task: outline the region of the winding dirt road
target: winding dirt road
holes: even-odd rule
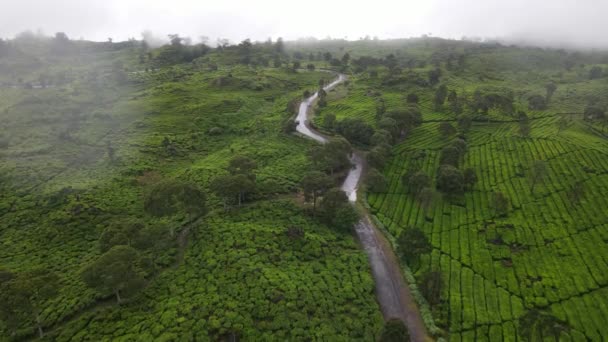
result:
[[[397,259],[389,243],[373,224],[366,211],[363,218],[356,225],[356,232],[361,243],[368,256],[372,272],[375,282],[376,296],[385,320],[396,318],[401,320],[407,325],[412,341],[421,342],[432,340],[428,334],[417,306],[404,279]],[[319,95],[315,93],[301,103],[297,118],[298,123],[297,128],[298,132],[321,143],[326,143],[329,139],[309,126],[309,109]],[[364,168],[363,158],[358,152],[354,152],[350,159],[354,166],[348,174],[342,186],[350,201],[354,204],[357,199],[357,190]],[[336,80],[324,87],[327,92],[342,82],[346,80],[346,75],[339,74]]]

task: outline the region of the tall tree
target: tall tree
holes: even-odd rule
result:
[[[531,167],[530,174],[531,189],[531,193],[534,194],[535,186],[539,183],[543,182],[543,181],[546,176],[548,172],[547,165],[545,161],[541,160],[537,160],[533,162]]]
[[[43,323],[40,315],[44,305],[48,300],[54,297],[58,294],[59,286],[59,279],[57,275],[45,269],[38,269],[15,274],[4,272],[0,282],[0,317],[3,321],[7,322],[12,329],[16,329],[24,320],[33,319],[35,323],[40,337],[44,337]]]
[[[129,246],[121,245],[113,247],[97,259],[85,267],[81,272],[81,276],[86,285],[103,295],[114,294],[119,304],[122,302],[121,292],[138,289],[143,286],[144,281],[140,274],[140,271],[138,266],[139,256],[136,250]]]
[[[399,319],[393,318],[386,322],[383,328],[380,336],[377,342],[405,342],[410,341],[410,337],[407,328],[403,322]]]
[[[546,93],[546,102],[549,103],[553,95],[557,89],[557,85],[553,82],[550,82],[545,85]]]
[[[144,209],[150,214],[154,216],[167,216],[174,215],[182,211],[191,216],[198,215],[204,215],[206,212],[206,195],[199,189],[195,185],[173,180],[165,180],[152,185],[149,189],[145,191],[144,200]]]
[[[426,235],[418,227],[407,227],[399,236],[397,242],[398,243],[401,255],[410,266],[414,263],[418,262],[421,255],[431,252],[432,247]]]
[[[317,198],[330,189],[333,184],[333,180],[328,176],[324,173],[319,171],[311,171],[305,175],[300,183],[304,193],[306,200],[312,200],[313,206],[313,213],[317,212],[316,211]]]
[[[494,192],[493,195],[492,202],[491,202],[493,207],[495,216],[498,217],[503,217],[507,215],[509,207],[509,200],[504,193],[500,192]]]

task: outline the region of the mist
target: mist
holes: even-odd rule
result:
[[[372,2],[332,1],[311,0],[305,3],[269,0],[251,1],[238,0],[218,2],[187,0],[162,1],[158,0],[108,0],[103,2],[90,0],[25,0],[17,2],[4,0],[0,14],[0,37],[10,38],[26,30],[37,31],[50,35],[56,32],[66,32],[70,38],[104,41],[110,38],[118,42],[130,38],[140,39],[144,31],[151,37],[163,39],[168,34],[176,33],[200,42],[201,36],[209,37],[211,42],[221,38],[236,42],[249,38],[259,40],[282,37],[289,40],[305,37],[358,39],[365,36],[384,38],[403,38],[427,35],[455,39],[475,37],[544,46],[608,49],[608,23],[603,16],[608,12],[608,2],[600,0],[559,1],[539,0],[489,0],[485,1],[465,0],[396,1],[382,0]]]

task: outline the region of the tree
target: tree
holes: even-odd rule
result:
[[[536,185],[541,182],[543,181],[546,176],[548,171],[546,162],[542,160],[537,160],[535,161],[534,161],[531,167],[530,175],[531,189],[531,193],[534,194],[534,190]]]
[[[567,128],[570,122],[569,118],[565,115],[561,115],[558,120],[557,123],[558,127],[558,131],[557,133],[558,135],[564,130]]]
[[[315,65],[311,63],[308,63],[306,67],[308,71],[314,71],[315,69]]]
[[[546,312],[535,309],[530,309],[524,315],[519,318],[519,333],[526,341],[538,341],[543,340],[542,337],[552,336],[557,342],[562,332],[567,332],[570,328],[566,322],[557,318]]]
[[[275,43],[274,45],[274,49],[277,53],[282,54],[283,54],[285,50],[284,49],[284,43],[282,38],[280,36]]]
[[[214,178],[210,185],[210,189],[219,197],[223,198],[224,202],[224,207],[226,210],[228,203],[232,200],[236,200],[239,207],[246,198],[246,195],[255,191],[255,178],[253,179],[247,174],[236,174],[232,175],[224,175]]]
[[[462,114],[457,117],[457,123],[459,130],[463,133],[465,133],[469,131],[472,125],[472,120],[470,116]]]
[[[597,79],[602,77],[603,73],[603,69],[599,66],[594,66],[590,69],[589,74],[589,79],[592,80]]]
[[[249,157],[243,156],[235,156],[230,160],[228,165],[227,170],[231,175],[235,175],[242,174],[246,176],[252,180],[255,180],[255,175],[253,172],[257,167],[257,163]]]
[[[467,189],[472,189],[474,185],[477,181],[477,177],[474,169],[472,168],[468,168],[463,171],[463,177],[464,187]]]
[[[105,252],[117,245],[127,245],[131,246],[139,236],[140,232],[144,226],[140,223],[136,221],[127,221],[125,222],[115,223],[106,228],[100,237],[99,244],[101,252]]]
[[[438,130],[441,135],[443,138],[447,138],[456,133],[456,127],[455,129],[453,125],[448,122],[441,122],[439,126],[438,125]]]
[[[545,97],[536,94],[528,97],[528,108],[531,110],[545,110],[547,107],[547,102],[545,98]]]
[[[389,156],[390,152],[385,146],[387,145],[380,145],[375,147],[369,152],[367,153],[366,158],[369,165],[373,168],[382,169],[385,165]]]
[[[190,215],[204,215],[206,212],[206,195],[199,189],[195,185],[175,180],[166,180],[154,184],[145,192],[144,199],[144,207],[145,211],[154,216],[165,216],[174,215],[182,211]]]
[[[433,86],[438,83],[442,73],[441,74],[441,69],[437,68],[430,71],[429,72],[428,76],[430,85]]]
[[[320,215],[321,219],[328,225],[340,231],[344,232],[350,230],[357,221],[358,220],[358,216],[354,209],[350,204],[346,195],[340,188],[332,188],[325,193],[321,202]]]
[[[493,192],[492,204],[494,211],[494,213],[496,217],[503,217],[507,215],[509,208],[509,200],[504,193],[500,192]]]
[[[554,82],[550,82],[545,85],[546,93],[546,102],[549,103],[553,95],[557,88],[557,86]]]
[[[375,146],[384,145],[390,146],[392,142],[392,136],[390,132],[384,129],[380,129],[375,131],[370,140],[371,144]]]
[[[38,269],[15,274],[5,271],[1,272],[0,287],[0,319],[5,322],[13,330],[17,329],[22,322],[30,318],[34,319],[40,338],[44,337],[43,324],[40,315],[42,311],[44,304],[58,294],[59,286],[59,279],[57,275],[45,269]]]
[[[420,282],[419,287],[424,297],[431,306],[437,306],[441,301],[441,292],[443,285],[443,281],[442,277],[441,272],[435,271],[432,271],[425,273]]]
[[[348,156],[352,153],[352,148],[348,142],[348,141],[342,138],[331,139],[328,143],[319,146],[315,146],[309,153],[313,164],[318,170],[329,171],[332,176],[335,171],[351,167],[351,164]]]
[[[603,109],[598,106],[594,105],[587,105],[584,111],[584,118],[587,120],[601,120],[605,117],[605,113]]]
[[[410,340],[409,333],[404,323],[399,319],[394,318],[387,321],[384,326],[380,336],[377,342],[406,342]]]
[[[458,96],[458,95],[455,90],[451,90],[449,94],[447,99],[450,106],[450,110],[454,113],[457,114],[461,114],[463,110],[463,102]]]
[[[415,196],[419,194],[421,190],[431,185],[431,178],[423,171],[418,171],[410,176],[406,174],[403,175],[403,182],[407,184],[409,192],[415,195]]]
[[[450,165],[456,167],[458,166],[461,156],[461,151],[458,147],[451,145],[443,148],[442,149],[440,153],[440,165]]]
[[[531,132],[531,128],[530,124],[529,119],[526,113],[522,111],[518,112],[519,118],[519,132],[521,136],[525,138],[529,136]]]
[[[407,96],[406,101],[408,104],[418,104],[419,100],[419,98],[417,94],[413,93],[409,93]]]
[[[348,52],[344,54],[341,60],[341,63],[346,66],[346,64],[347,66],[350,60],[350,55]]]
[[[370,139],[374,132],[373,128],[363,120],[358,118],[347,118],[337,123],[336,127],[336,131],[340,134],[344,136],[347,140],[353,143],[358,143],[366,145],[370,145]]]
[[[97,259],[86,266],[81,272],[81,276],[86,285],[103,295],[114,294],[119,304],[122,302],[121,291],[131,291],[142,287],[144,281],[140,274],[139,265],[139,256],[136,250],[129,246],[119,245],[112,248]]]
[[[450,194],[461,194],[464,189],[464,177],[462,172],[454,166],[445,164],[440,166],[437,176],[437,189],[445,193]]]
[[[366,178],[366,182],[368,190],[372,192],[382,192],[386,191],[388,184],[385,176],[380,173],[377,169],[373,168],[368,171]]]
[[[426,235],[419,228],[409,226],[399,236],[397,241],[401,255],[408,264],[408,265],[413,266],[412,264],[418,262],[421,255],[431,252],[432,247]]]
[[[325,127],[329,129],[333,129],[335,127],[336,123],[336,118],[335,114],[329,113],[328,113],[324,115],[324,120],[323,122]]]
[[[576,182],[575,184],[571,185],[567,191],[567,196],[571,203],[575,205],[579,204],[582,198],[584,197],[585,193],[585,187],[583,183],[581,182]]]
[[[424,188],[420,191],[416,197],[420,206],[424,213],[426,215],[432,203],[432,201],[434,197],[434,193],[433,189],[429,186]]]
[[[319,171],[311,171],[304,176],[300,183],[307,201],[312,199],[313,205],[313,213],[316,213],[316,208],[317,198],[331,188],[333,184],[333,180],[328,176],[324,173]]]
[[[391,136],[391,140],[397,139],[398,138],[400,134],[400,130],[397,124],[396,120],[390,117],[383,117],[379,120],[378,124],[378,128],[385,131],[389,132]]]
[[[448,94],[448,89],[446,85],[445,84],[441,84],[437,89],[435,93],[434,102],[436,110],[437,109],[441,107],[444,103]]]

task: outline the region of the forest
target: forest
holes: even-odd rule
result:
[[[398,257],[400,272],[414,298],[431,341],[601,341],[607,339],[608,295],[608,212],[603,194],[608,190],[608,115],[608,53],[541,48],[439,38],[273,41],[207,45],[170,34],[167,45],[152,46],[144,40],[96,42],[72,39],[64,33],[48,36],[26,33],[0,42],[0,280],[0,341],[46,340],[51,341],[229,341],[242,340],[407,341],[407,324],[383,316],[370,261],[353,228],[367,215]],[[351,168],[351,153],[365,156],[364,179],[354,206],[339,187]],[[330,139],[322,146],[296,132],[299,104],[317,92],[309,126]],[[332,89],[323,88],[340,74],[347,79]]]

